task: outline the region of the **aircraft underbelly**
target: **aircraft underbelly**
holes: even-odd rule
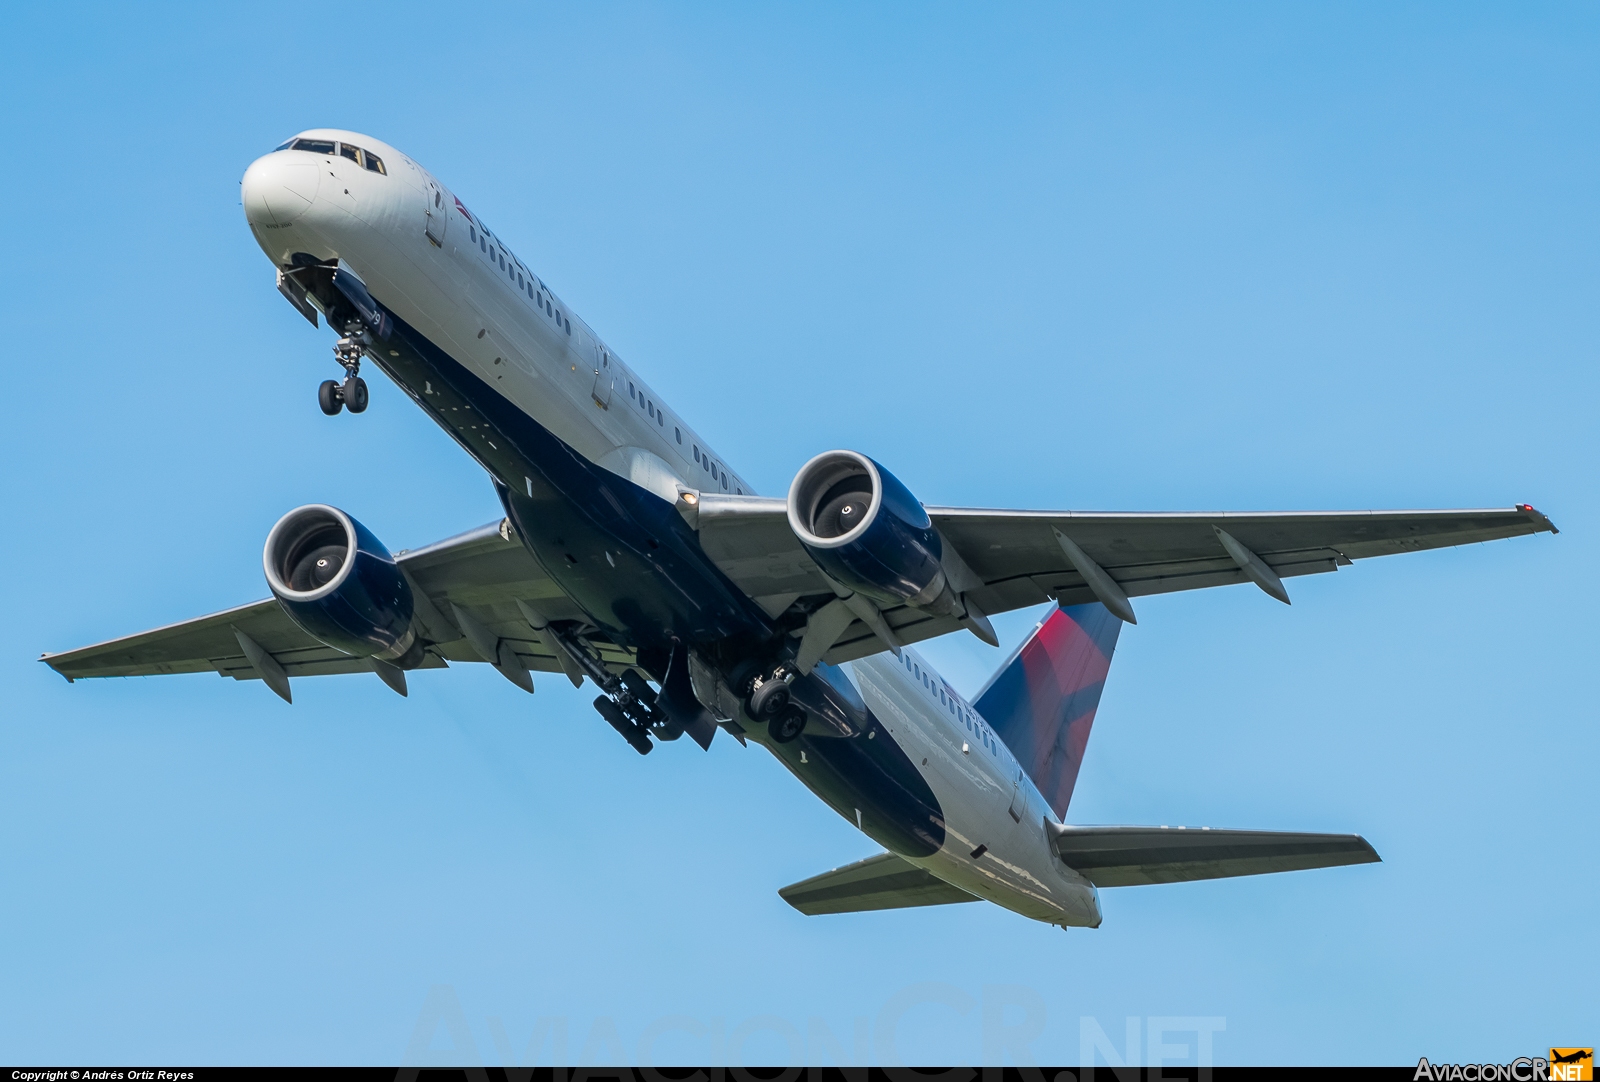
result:
[[[705,557],[692,531],[670,503],[589,460],[393,312],[394,329],[377,353],[377,363],[495,478],[506,511],[524,542],[550,576],[597,625],[627,645],[659,646],[675,636],[692,643],[767,632],[766,617]]]

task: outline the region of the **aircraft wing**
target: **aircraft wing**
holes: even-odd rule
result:
[[[549,620],[582,619],[582,615],[543,572],[507,522],[491,524],[420,549],[396,553],[396,560],[410,581],[429,644],[423,668],[444,667],[447,662],[486,661],[460,626],[458,608],[491,636],[508,644],[525,670],[562,671],[553,651],[534,632],[515,603],[523,600]],[[276,661],[288,677],[372,671],[371,663],[320,644],[292,622],[275,599],[269,598],[221,612],[75,650],[42,656],[41,660],[68,679],[213,671],[237,679],[259,679],[260,673],[245,655],[238,633],[249,638]],[[592,642],[606,662],[626,665],[632,656],[607,642]]]
[[[784,900],[803,914],[812,915],[879,910],[978,901],[977,897],[943,881],[892,853],[886,852],[782,888],[779,893]]]
[[[991,510],[943,507],[926,508],[947,545],[958,553],[973,578],[960,591],[983,614],[996,614],[1057,599],[1063,606],[1106,599],[1106,579],[1126,598],[1254,581],[1283,593],[1281,579],[1330,571],[1362,558],[1439,548],[1557,530],[1546,516],[1526,504],[1507,508],[1420,511],[1107,513]],[[789,529],[783,499],[702,494],[697,518],[702,547],[730,577],[775,616],[796,603],[814,612],[817,599],[833,600],[833,590]],[[916,642],[968,626],[954,618],[900,606],[882,611],[891,633],[902,643]],[[887,644],[858,619],[836,637],[822,660],[836,664],[884,650]],[[1060,538],[1078,550],[1076,560]]]
[[[1358,835],[1156,827],[1100,826],[1064,826],[1049,824],[1060,859],[1098,887],[1169,883],[1376,862],[1381,859],[1370,844]]]

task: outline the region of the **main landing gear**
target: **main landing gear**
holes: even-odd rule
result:
[[[324,380],[318,389],[318,402],[322,412],[330,416],[337,415],[344,407],[354,414],[362,413],[367,407],[369,399],[367,384],[359,375],[360,362],[365,349],[364,331],[359,321],[352,321],[346,328],[345,334],[334,346],[335,360],[347,371],[343,382]]]
[[[790,686],[796,674],[786,666],[780,666],[768,675],[754,679],[746,704],[746,711],[754,720],[767,722],[769,735],[776,744],[788,743],[797,738],[805,728],[807,717],[803,709],[791,701]]]

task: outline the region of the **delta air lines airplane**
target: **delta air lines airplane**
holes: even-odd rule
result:
[[[801,913],[818,914],[987,900],[1043,923],[1098,927],[1100,888],[1376,862],[1375,850],[1359,835],[1066,824],[1065,818],[1120,627],[1135,620],[1132,597],[1248,582],[1287,604],[1285,580],[1376,556],[1556,530],[1529,505],[1477,510],[1307,513],[1091,513],[926,506],[882,464],[854,450],[825,451],[800,467],[785,496],[764,496],[441,180],[396,148],[359,133],[317,128],[294,137],[250,165],[241,182],[245,216],[286,300],[311,324],[331,327],[342,378],[321,384],[318,404],[329,415],[367,409],[363,365],[381,370],[483,467],[505,513],[499,521],[416,550],[393,554],[346,510],[314,503],[287,512],[268,533],[263,560],[270,599],[41,660],[69,679],[207,671],[264,684],[288,701],[295,678],[365,671],[404,695],[409,671],[479,661],[531,694],[536,671],[596,686],[595,711],[640,755],[684,737],[706,749],[717,734],[761,744],[807,787],[886,851],[779,891]],[[996,646],[990,615],[1047,602],[1056,606],[974,699],[963,698],[911,646],[962,629]]]

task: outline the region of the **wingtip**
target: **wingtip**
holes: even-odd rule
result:
[[[1559,534],[1560,530],[1555,526],[1548,516],[1539,511],[1530,504],[1519,504],[1515,505],[1517,509],[1530,517],[1541,530],[1555,534]]]

